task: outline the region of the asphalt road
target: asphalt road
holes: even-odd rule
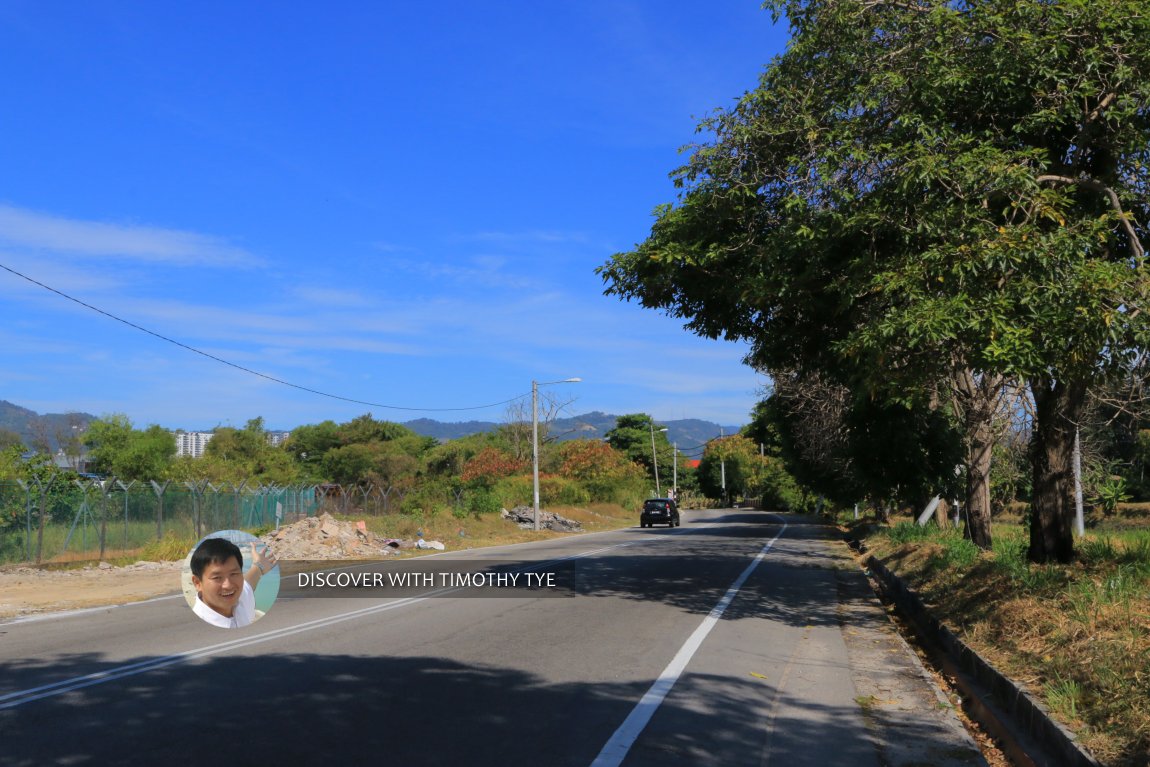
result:
[[[496,559],[499,572],[551,574],[553,586],[528,592],[428,589],[385,599],[364,588],[359,598],[293,597],[287,587],[268,615],[247,629],[221,630],[202,623],[179,597],[49,619],[0,624],[0,765],[224,764],[261,765],[397,763],[407,765],[846,765],[981,764],[981,758],[889,624],[857,568],[828,530],[801,517],[728,510],[685,513],[682,528],[633,529],[439,557],[439,570],[482,571]],[[436,568],[436,557],[413,562],[410,567]]]

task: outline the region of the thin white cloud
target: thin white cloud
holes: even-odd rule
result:
[[[200,348],[194,339],[222,339],[233,345],[246,343],[281,349],[328,351],[346,351],[409,355],[420,354],[420,345],[393,338],[411,335],[385,318],[354,312],[336,316],[317,314],[309,307],[300,307],[300,311],[293,314],[280,311],[239,311],[212,306],[178,302],[139,301],[130,303],[128,308],[151,324],[175,325],[185,329],[183,333],[168,331],[174,339],[195,348]],[[205,348],[201,350],[237,363],[236,352],[223,349],[213,350]],[[266,358],[261,352],[250,359]]]
[[[29,278],[63,292],[84,294],[101,293],[121,287],[128,281],[123,275],[113,275],[107,270],[78,269],[57,259],[48,259],[29,253],[20,253],[10,250],[0,250],[0,263],[25,277],[0,269],[0,295],[24,299],[32,297],[54,301],[64,301],[59,296],[52,297],[42,286],[31,282]]]
[[[375,249],[381,252],[388,253],[409,253],[416,252],[416,248],[404,245],[382,241],[376,241],[370,244]]]
[[[376,303],[376,301],[355,290],[343,288],[333,288],[314,286],[298,286],[292,290],[296,298],[304,302],[311,308],[348,308],[370,306]]]
[[[570,243],[585,244],[590,241],[586,233],[578,232],[553,231],[545,230],[529,230],[515,232],[493,231],[484,231],[460,236],[457,240],[465,242],[469,241],[505,244],[537,244],[544,243],[549,244]]]
[[[222,239],[190,231],[72,219],[0,204],[0,243],[9,247],[83,256],[107,256],[150,263],[184,266],[256,267],[264,262],[249,252]]]
[[[507,259],[499,256],[479,255],[468,259],[465,263],[459,264],[442,261],[397,259],[390,262],[389,266],[416,276],[431,283],[446,281],[464,285],[517,290],[530,290],[536,288],[536,282],[522,273],[511,272],[507,268]]]

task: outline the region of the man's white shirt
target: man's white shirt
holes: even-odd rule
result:
[[[198,593],[193,609],[196,615],[205,621],[215,626],[223,628],[236,628],[248,626],[255,620],[255,605],[254,592],[245,579],[241,596],[233,612],[233,617],[227,617],[217,612],[200,599]]]

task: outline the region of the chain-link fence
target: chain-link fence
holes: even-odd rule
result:
[[[169,534],[194,539],[218,529],[248,529],[269,528],[314,515],[329,492],[322,486],[215,485],[206,481],[175,483],[67,480],[56,478],[50,481],[30,480],[0,481],[0,562],[43,562],[103,558],[127,554]]]
[[[0,480],[0,563],[92,560],[128,556],[152,542],[171,534],[181,539],[197,539],[218,529],[266,530],[326,511],[337,515],[383,515],[397,513],[423,518],[446,512],[460,517],[500,512],[499,508],[531,503],[532,491],[530,477],[517,478],[497,493],[489,489],[460,487],[450,483],[427,482],[413,486],[348,485],[328,484],[289,486],[195,482],[129,482],[68,479],[57,475],[50,480]],[[543,502],[577,506],[590,501],[588,493],[571,482],[545,476],[540,488]]]

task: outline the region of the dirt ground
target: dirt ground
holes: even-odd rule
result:
[[[0,621],[47,612],[123,604],[179,592],[181,588],[180,573],[182,562],[140,562],[126,567],[112,567],[105,564],[70,570],[52,570],[21,566],[0,568]]]
[[[183,591],[191,599],[191,584],[181,580],[182,562],[153,562],[139,561],[132,565],[117,567],[104,563],[88,565],[78,569],[56,569],[21,566],[0,567],[0,621],[42,613],[129,603]],[[338,520],[326,513],[284,527],[260,539],[280,558],[306,560],[384,557],[432,543],[385,539],[368,531],[364,524]]]

